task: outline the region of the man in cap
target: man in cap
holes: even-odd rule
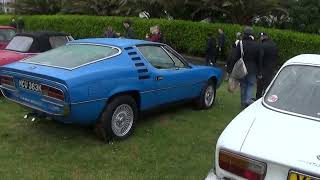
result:
[[[262,74],[262,78],[257,80],[257,86],[256,99],[258,99],[262,97],[264,92],[271,82],[273,78],[277,63],[278,55],[278,50],[276,45],[269,37],[267,33],[262,32],[261,34],[260,32],[260,43],[261,41],[260,48],[260,61],[262,62],[261,66]]]
[[[253,101],[252,99],[253,97],[254,86],[256,82],[256,76],[261,77],[261,62],[259,58],[259,44],[255,41],[254,40],[254,33],[252,28],[250,27],[245,27],[243,32],[243,36],[241,41],[243,45],[244,54],[243,59],[247,69],[248,73],[245,77],[239,80],[240,82],[241,104],[241,106],[243,109],[250,105]],[[241,56],[241,51],[240,44],[239,42],[235,50],[235,57],[233,61],[233,65]]]

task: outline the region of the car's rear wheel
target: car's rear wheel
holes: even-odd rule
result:
[[[114,98],[107,106],[100,119],[96,125],[96,132],[99,137],[106,141],[113,140],[121,140],[126,138],[130,136],[133,132],[135,127],[135,123],[138,115],[138,110],[137,105],[134,99],[130,96],[119,96]]]
[[[200,109],[208,109],[212,107],[214,105],[216,97],[216,86],[214,82],[210,80],[202,90],[200,95],[197,100],[197,107]]]

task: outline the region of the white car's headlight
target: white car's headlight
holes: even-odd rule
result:
[[[224,170],[233,174],[249,180],[263,180],[266,174],[267,167],[265,163],[240,155],[224,150],[220,150],[219,153],[219,167]]]

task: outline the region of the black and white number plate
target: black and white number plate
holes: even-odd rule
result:
[[[19,87],[25,89],[37,92],[41,92],[41,85],[30,81],[24,80],[19,80]]]

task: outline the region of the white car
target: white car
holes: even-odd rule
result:
[[[276,76],[263,97],[247,108],[242,112],[228,125],[219,138],[216,146],[215,161],[215,167],[209,173],[206,180],[231,180],[236,179],[263,180],[320,180],[320,55],[300,55],[291,59],[285,63]]]

